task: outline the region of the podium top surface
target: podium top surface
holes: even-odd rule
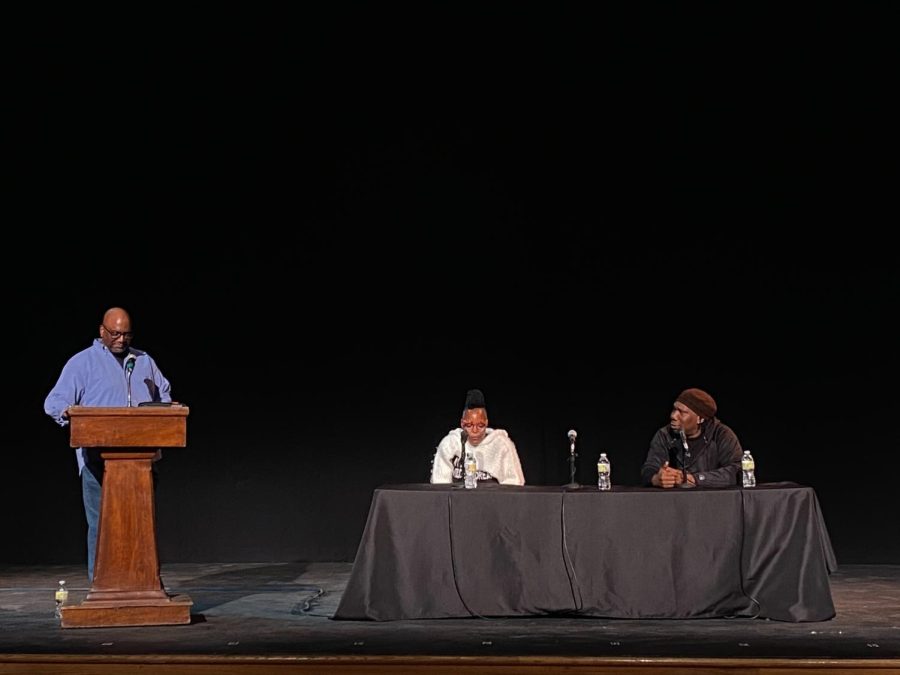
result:
[[[182,416],[186,417],[189,413],[189,407],[181,404],[173,404],[169,406],[145,406],[123,407],[104,407],[70,406],[67,411],[70,418],[79,416],[100,417],[139,417],[150,416],[175,417]]]
[[[186,420],[189,410],[186,406],[177,404],[169,406],[110,407],[93,407],[73,406],[68,409],[70,424],[70,447],[132,448],[137,447],[186,447]]]

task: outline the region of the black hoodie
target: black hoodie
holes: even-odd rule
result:
[[[684,462],[686,471],[694,475],[698,487],[724,487],[737,486],[741,471],[741,457],[743,453],[739,440],[733,430],[716,418],[710,418],[701,425],[702,434],[694,439],[688,439],[689,453]],[[652,478],[667,460],[672,468],[681,468],[684,454],[680,439],[667,424],[658,430],[651,441],[647,457],[641,471],[642,483],[647,486],[652,485]]]

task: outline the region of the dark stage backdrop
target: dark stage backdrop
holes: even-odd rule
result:
[[[900,559],[894,474],[897,362],[894,322],[898,282],[895,250],[873,231],[896,223],[897,131],[887,86],[898,62],[887,9],[798,16],[647,7],[631,15],[588,15],[562,8],[378,9],[346,5],[297,17],[217,17],[215,22],[161,21],[159,28],[86,38],[59,25],[31,22],[16,75],[16,123],[7,154],[11,239],[2,273],[7,303],[5,434],[7,477],[0,499],[5,541],[0,563],[57,563],[83,561],[85,530],[74,453],[41,406],[67,358],[91,342],[105,308],[121,304],[133,315],[136,347],[150,351],[173,384],[175,398],[191,406],[188,448],[166,451],[159,468],[158,527],[163,562],[352,560],[377,485],[426,481],[435,444],[458,420],[467,388],[483,388],[493,425],[506,428],[517,444],[529,484],[567,483],[567,429],[579,431],[578,481],[593,484],[600,450],[612,458],[614,483],[635,485],[648,444],[681,388],[699,386],[716,396],[721,416],[757,458],[759,481],[795,481],[816,488],[840,563],[895,563]]]

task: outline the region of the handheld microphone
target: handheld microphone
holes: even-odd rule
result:
[[[131,377],[133,372],[136,360],[136,356],[133,354],[128,354],[125,359],[124,367],[125,371],[127,390],[127,407],[132,407]]]
[[[574,454],[575,441],[577,436],[577,432],[573,429],[568,431],[568,438],[570,442],[571,447],[570,451]]]

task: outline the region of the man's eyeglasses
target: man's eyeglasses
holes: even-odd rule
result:
[[[486,424],[482,423],[463,423],[462,426],[466,431],[471,431],[474,427],[477,431],[481,431],[486,428]]]
[[[120,338],[120,337],[129,340],[133,338],[133,332],[131,331],[121,332],[108,329],[104,324],[102,327],[112,340],[116,340]]]

